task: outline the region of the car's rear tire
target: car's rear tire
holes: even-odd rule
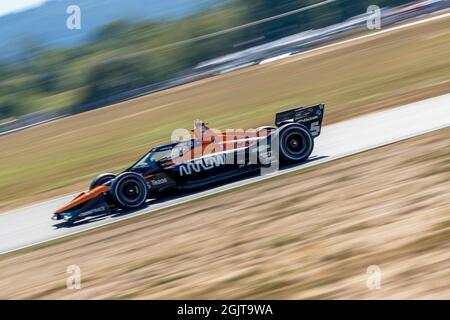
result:
[[[120,207],[124,209],[132,209],[140,207],[144,204],[147,198],[148,194],[148,188],[146,183],[143,177],[136,173],[131,172],[127,172],[120,175],[113,180],[111,187],[110,192],[116,204]]]
[[[296,163],[304,161],[308,159],[312,152],[314,148],[314,139],[312,135],[308,129],[304,126],[300,124],[296,123],[292,123],[284,126],[279,129],[279,150],[280,160],[284,163]]]
[[[89,190],[91,190],[112,180],[117,177],[115,176],[117,175],[110,173],[103,173],[95,178],[90,185]]]

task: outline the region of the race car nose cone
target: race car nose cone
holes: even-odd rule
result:
[[[86,193],[82,193],[75,198],[68,204],[55,212],[55,215],[64,213],[65,212],[79,205],[87,202],[98,196],[103,193],[105,193],[109,191],[109,187],[107,186],[100,186]]]

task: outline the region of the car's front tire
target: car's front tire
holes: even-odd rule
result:
[[[114,200],[116,204],[120,207],[124,209],[132,209],[140,207],[144,204],[147,198],[148,194],[148,188],[144,178],[140,175],[136,173],[131,172],[127,172],[120,175],[114,179],[111,185],[110,193]]]
[[[95,178],[90,185],[89,191],[108,182],[116,178],[116,175],[111,173],[103,173]]]

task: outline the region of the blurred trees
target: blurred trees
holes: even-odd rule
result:
[[[24,99],[18,95],[10,95],[0,98],[0,119],[9,118],[14,116],[18,113],[22,113],[25,111],[30,110],[28,102]]]
[[[80,106],[91,104],[113,97],[124,92],[163,80],[178,72],[194,66],[199,62],[251,46],[310,29],[316,29],[340,22],[353,16],[364,13],[369,5],[376,4],[381,7],[403,4],[410,0],[340,0],[277,19],[208,38],[203,36],[319,3],[325,0],[231,0],[219,7],[181,20],[166,22],[158,21],[133,23],[121,20],[106,25],[92,35],[91,39],[87,43],[70,48],[44,49],[39,46],[34,39],[24,41],[23,53],[19,61],[5,65],[0,65],[0,118],[15,116],[40,109],[49,108],[56,110],[84,110]],[[199,36],[199,40],[185,41]]]
[[[138,61],[142,59],[121,58],[107,61],[93,67],[89,72],[87,79],[88,86],[87,89],[84,103],[88,103],[93,101],[105,99],[121,92],[124,92],[144,86],[147,84],[152,82],[151,74],[147,74],[147,68],[145,65],[145,61]]]
[[[3,118],[8,118],[14,115],[15,111],[15,109],[19,106],[14,105],[14,102],[6,100],[2,100],[4,101],[0,101],[0,119]]]

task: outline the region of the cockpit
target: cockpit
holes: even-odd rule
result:
[[[185,141],[177,143],[161,146],[154,148],[134,165],[133,168],[140,168],[147,167],[173,161],[182,157],[191,151],[193,147],[193,141]]]

